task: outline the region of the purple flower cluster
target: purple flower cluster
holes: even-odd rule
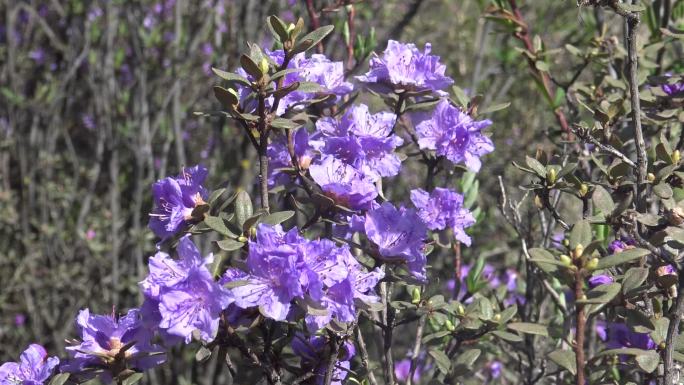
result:
[[[188,344],[192,339],[193,331],[198,330],[203,341],[212,341],[217,331],[221,312],[233,302],[232,293],[216,282],[207,267],[213,260],[213,256],[202,258],[199,251],[187,235],[180,240],[177,249],[180,259],[176,261],[164,252],[157,252],[149,261],[149,274],[140,284],[145,297],[144,311],[146,321],[159,328],[163,335],[182,337]]]
[[[171,237],[194,219],[192,215],[193,211],[197,206],[205,204],[208,194],[206,189],[202,185],[207,175],[207,169],[200,165],[185,169],[176,177],[167,177],[156,182],[153,186],[154,207],[150,215],[149,226],[156,235],[163,239]]]
[[[379,90],[387,90],[404,89],[408,91],[439,91],[453,84],[453,80],[445,75],[446,66],[440,63],[439,57],[431,54],[431,46],[428,42],[425,46],[424,52],[420,52],[414,44],[406,44],[390,40],[386,49],[381,57],[375,54],[371,58],[369,64],[369,70],[365,75],[355,77],[362,82],[368,83],[369,87]]]
[[[403,207],[397,208],[388,201],[381,205],[368,211],[365,216],[364,229],[368,238],[376,247],[380,256],[383,260],[404,266],[415,279],[423,282],[427,281],[426,272],[426,257],[424,251],[424,245],[427,229],[418,215],[414,210]]]
[[[418,210],[418,214],[429,229],[434,230],[442,230],[448,227],[453,230],[455,238],[469,247],[471,243],[471,239],[465,232],[465,228],[469,227],[475,224],[475,219],[470,211],[463,206],[463,196],[451,190],[437,187],[430,193],[420,189],[415,189],[411,191],[411,200]]]
[[[353,91],[353,85],[344,80],[344,66],[342,62],[332,62],[325,55],[315,54],[307,59],[303,52],[294,56],[288,64],[287,70],[295,70],[285,75],[283,79],[283,88],[296,82],[305,82],[314,83],[322,88],[322,92],[334,95],[339,98]],[[276,115],[282,115],[289,110],[299,109],[316,96],[316,92],[301,91],[295,90],[284,97],[279,101],[276,111]],[[257,101],[250,97],[252,90],[246,86],[238,86],[238,95],[241,107],[247,112],[253,112],[257,107]],[[271,51],[265,50],[265,55],[278,66],[282,65],[285,58],[284,50]],[[236,73],[251,81],[255,80],[241,68],[237,68]],[[271,96],[266,101],[266,107],[271,108],[275,99]]]
[[[81,335],[81,342],[66,348],[72,357],[61,367],[61,371],[81,374],[85,379],[91,378],[98,374],[104,382],[110,382],[112,378],[125,368],[137,370],[145,370],[163,363],[166,359],[164,351],[158,346],[151,343],[152,333],[144,326],[138,309],[131,309],[125,316],[118,318],[114,315],[91,315],[89,309],[83,309],[77,316],[76,325]]]
[[[40,345],[36,344],[32,344],[21,354],[19,362],[9,362],[5,363],[0,366],[0,385],[42,385],[48,378],[51,374],[53,370],[59,363],[58,357],[49,357],[45,349]]]
[[[480,157],[494,151],[493,141],[480,131],[493,123],[489,120],[475,121],[467,114],[451,104],[447,99],[442,99],[431,114],[417,113],[412,116],[419,139],[418,144],[421,149],[434,150],[438,156],[444,156],[454,164],[463,163],[471,170],[475,172],[479,171],[481,164]]]
[[[328,341],[325,337],[319,336],[313,336],[308,338],[300,334],[292,340],[292,348],[295,354],[301,358],[301,367],[306,371],[313,371],[314,376],[311,382],[313,384],[320,385],[324,384],[325,377],[328,365],[327,360]],[[345,341],[340,348],[336,358],[335,367],[330,385],[342,385],[348,374],[350,367],[350,360],[355,356],[355,348],[352,343]]]
[[[321,139],[314,143],[314,147],[323,154],[332,156],[352,166],[372,181],[385,177],[395,176],[399,173],[401,166],[401,160],[393,151],[399,146],[403,144],[403,140],[392,132],[396,118],[394,114],[386,112],[371,114],[367,106],[361,104],[350,107],[344,115],[338,120],[327,117],[317,120],[316,127],[321,134]]]
[[[296,227],[285,233],[281,227],[260,224],[257,229],[256,240],[249,243],[249,254],[246,261],[247,272],[233,268],[228,270],[222,278],[221,283],[230,287],[237,307],[245,309],[257,307],[264,316],[280,321],[295,317],[292,301],[300,304],[308,310],[315,309],[306,316],[307,325],[313,330],[321,328],[333,318],[343,322],[353,322],[356,317],[355,300],[371,303],[379,300],[372,290],[384,275],[379,269],[367,273],[350,253],[348,246],[338,247],[331,241],[324,239],[311,241],[300,236]]]
[[[649,335],[648,333],[639,333],[632,331],[625,323],[609,323],[598,321],[596,328],[597,334],[605,343],[609,349],[630,348],[635,348],[647,350],[652,350],[656,348],[656,344]]]
[[[609,254],[615,254],[635,247],[636,243],[634,239],[625,237],[620,238],[622,239],[617,239],[611,242],[608,247]]]
[[[268,146],[267,153],[269,157],[269,177],[268,182],[271,187],[288,183],[292,179],[291,175],[282,170],[292,167],[292,160],[288,149],[287,136],[283,134],[272,135],[272,139]],[[307,170],[311,164],[316,155],[309,143],[309,134],[306,128],[302,127],[295,132],[293,136],[293,148],[299,166],[301,170]]]
[[[312,178],[321,188],[326,196],[330,197],[336,204],[356,210],[364,210],[369,208],[378,194],[377,190],[372,180],[351,165],[345,163],[341,160],[330,155],[322,156],[321,161],[311,166],[309,171]]]
[[[684,94],[684,76],[680,75],[678,81],[674,83],[666,84],[662,84],[661,88],[666,95],[670,96],[675,96],[680,94]],[[672,76],[670,73],[666,76]]]

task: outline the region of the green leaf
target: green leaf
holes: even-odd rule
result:
[[[531,258],[530,260],[536,264],[541,270],[548,274],[552,274],[558,271],[558,266],[564,266],[548,251],[544,249],[538,248],[533,248],[528,251]]]
[[[643,370],[648,373],[652,373],[658,366],[660,362],[660,355],[655,351],[649,350],[647,354],[637,355],[635,359],[639,367]]]
[[[224,236],[231,238],[236,238],[239,236],[232,232],[226,227],[225,223],[222,218],[214,216],[206,216],[203,222],[213,230]]]
[[[198,350],[195,355],[195,360],[198,362],[204,362],[209,359],[212,354],[212,351],[203,346],[198,349]]]
[[[526,156],[526,163],[539,177],[544,178],[546,177],[546,167],[536,159],[529,156]]]
[[[572,249],[581,244],[584,248],[591,243],[592,237],[591,225],[587,220],[583,220],[574,224],[569,236],[570,249]]]
[[[290,53],[290,55],[294,55],[298,53],[303,52],[311,48],[316,45],[321,41],[329,34],[334,30],[334,26],[328,25],[319,28],[309,33],[301,38],[301,39],[295,46]]]
[[[620,291],[621,287],[621,283],[612,283],[610,284],[600,285],[586,293],[587,300],[579,299],[578,298],[577,303],[592,304],[587,310],[587,314],[592,314],[600,309],[614,298]]]
[[[497,330],[490,333],[494,334],[493,335],[501,339],[511,342],[520,342],[523,340],[521,336],[517,334],[512,333],[501,330]]]
[[[59,373],[52,377],[51,382],[50,380],[49,385],[62,385],[67,381],[70,376],[70,373]]]
[[[232,110],[232,107],[238,104],[238,100],[236,96],[231,92],[227,89],[218,86],[214,86],[213,89],[216,98],[222,105],[227,107]]]
[[[449,359],[446,354],[442,351],[434,349],[432,349],[427,352],[433,357],[438,368],[442,373],[447,374],[451,367],[451,363]]]
[[[622,251],[622,252],[607,256],[600,259],[598,264],[597,269],[605,269],[617,265],[629,262],[650,254],[649,250],[638,248]]]
[[[243,53],[240,58],[240,62],[241,66],[248,74],[252,76],[256,79],[260,79],[263,77],[263,73],[255,61],[249,56]]]
[[[605,215],[611,214],[614,209],[615,204],[610,194],[603,186],[597,185],[594,189],[593,193],[591,198],[595,208],[597,209],[598,213],[602,213]]]
[[[507,326],[509,329],[517,331],[528,334],[538,335],[548,337],[548,330],[546,326],[539,324],[523,322],[516,322],[510,323]]]
[[[482,115],[495,112],[498,111],[508,108],[511,104],[511,102],[504,102],[506,103],[502,103],[490,106],[478,112],[478,115]]]
[[[271,126],[280,129],[284,129],[288,130],[291,129],[295,129],[301,126],[302,125],[291,120],[284,118],[276,118],[271,122]]]
[[[123,380],[122,385],[132,385],[136,383],[142,379],[143,375],[143,373],[137,373],[137,372],[130,375]]]
[[[467,367],[472,367],[475,362],[481,354],[481,349],[471,349],[463,352],[458,355],[455,361],[456,365],[463,365]]]
[[[452,86],[452,90],[456,99],[457,99],[455,104],[459,105],[463,108],[467,108],[467,107],[469,103],[469,99],[466,94],[464,90],[457,86]]]
[[[271,28],[273,35],[281,42],[286,42],[289,38],[289,34],[287,31],[287,27],[283,21],[276,16],[272,15],[267,18],[268,23]]]
[[[268,224],[272,225],[276,225],[284,222],[293,217],[295,213],[294,211],[282,211],[280,212],[275,212],[261,217],[259,222]]]
[[[548,72],[549,70],[549,64],[543,61],[539,60],[535,62],[535,67],[540,71],[544,72]]]
[[[245,243],[237,241],[237,240],[230,239],[226,239],[226,240],[217,241],[216,243],[218,247],[222,250],[227,251],[232,251],[240,249],[245,245]]]
[[[622,290],[625,294],[634,289],[642,285],[648,276],[649,272],[647,268],[636,267],[628,269],[624,276],[622,283]]]
[[[653,187],[653,191],[656,195],[662,199],[668,199],[672,198],[673,194],[673,190],[672,189],[667,183],[663,182],[661,182]]]
[[[238,226],[242,229],[246,220],[252,216],[253,212],[253,208],[251,199],[249,195],[246,191],[242,190],[238,193],[235,202],[235,216]]]
[[[223,79],[228,81],[235,82],[249,86],[251,84],[248,80],[241,76],[235,73],[225,71],[215,68],[212,67],[212,71],[218,76]]]
[[[576,362],[576,357],[574,352],[570,350],[558,350],[551,352],[548,356],[551,360],[561,367],[569,371],[572,375],[576,375],[577,371]]]

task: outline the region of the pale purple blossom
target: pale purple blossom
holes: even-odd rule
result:
[[[308,338],[301,334],[297,334],[292,341],[292,348],[295,354],[301,358],[301,368],[306,371],[313,371],[314,375],[310,384],[323,385],[328,364],[328,358],[326,354],[326,348],[329,342],[327,338],[320,336],[313,336]],[[336,357],[335,367],[330,385],[342,385],[348,374],[350,367],[350,361],[355,354],[355,348],[353,343],[344,340]]]
[[[398,209],[389,202],[385,202],[377,208],[370,210],[366,213],[365,230],[368,239],[376,245],[378,252],[383,260],[404,266],[413,277],[420,281],[426,281],[426,257],[423,250],[427,229],[418,215],[413,210],[402,207]]]
[[[379,90],[400,89],[411,91],[439,91],[453,84],[453,80],[445,75],[446,66],[439,61],[439,56],[431,55],[431,44],[425,44],[424,52],[420,52],[414,44],[406,44],[389,39],[386,49],[381,57],[374,53],[369,62],[369,71],[364,75],[355,77],[362,82],[367,83],[369,87]]]
[[[194,219],[192,215],[194,209],[199,205],[203,205],[208,197],[208,192],[202,185],[207,175],[207,169],[200,165],[184,169],[178,177],[169,177],[159,180],[153,185],[154,207],[150,215],[149,226],[157,236],[163,239],[173,236],[185,226],[191,223]]]
[[[334,157],[328,155],[323,157],[320,163],[312,165],[309,170],[312,178],[321,188],[326,196],[330,197],[336,204],[356,210],[368,209],[378,194],[377,190],[372,180],[353,167]]]
[[[3,363],[0,367],[0,385],[40,385],[44,384],[51,374],[53,370],[59,363],[58,357],[49,357],[45,349],[41,345],[35,344],[30,344],[27,348],[20,356],[19,362],[9,362]]]
[[[614,282],[614,278],[612,276],[605,274],[600,274],[590,277],[588,280],[589,287],[592,289],[598,286],[603,285],[609,284]]]
[[[471,212],[463,206],[464,199],[462,195],[446,188],[438,188],[429,193],[422,189],[415,189],[411,191],[411,200],[418,210],[418,214],[429,229],[434,230],[442,230],[448,227],[452,229],[457,240],[468,246],[471,246],[471,238],[466,234],[465,229],[475,224],[475,219]]]
[[[438,156],[444,156],[454,164],[463,163],[472,171],[477,172],[481,166],[481,157],[493,151],[494,145],[490,138],[483,134],[482,130],[493,123],[489,120],[476,121],[467,114],[451,104],[447,99],[442,99],[437,105],[433,113],[417,113],[412,116],[418,137],[418,144],[421,149],[434,150]]]

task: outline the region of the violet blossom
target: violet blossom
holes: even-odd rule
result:
[[[0,385],[14,385],[18,384],[25,385],[40,385],[44,384],[51,374],[53,370],[59,363],[58,357],[49,357],[43,346],[36,344],[30,344],[20,356],[19,362],[9,362],[3,363],[0,367]]]
[[[385,202],[377,208],[370,210],[366,213],[365,230],[367,236],[377,247],[379,253],[383,260],[404,265],[412,276],[420,281],[426,281],[426,257],[423,251],[427,229],[418,215],[413,210],[402,207],[398,209],[389,202]]]
[[[312,178],[316,183],[320,185],[325,195],[331,198],[337,204],[356,210],[368,209],[378,194],[377,190],[372,180],[353,167],[336,158],[328,155],[323,157],[320,162],[311,166],[309,170]]]
[[[278,185],[282,185],[292,180],[292,175],[281,170],[287,168],[292,168],[292,160],[288,148],[287,137],[284,133],[280,135],[272,135],[272,139],[268,146],[267,153],[269,157],[269,175],[268,182],[270,187]],[[300,170],[307,170],[315,156],[313,149],[309,144],[309,134],[305,127],[301,127],[293,135],[293,147]]]
[[[613,283],[614,281],[613,277],[609,275],[603,274],[599,274],[601,275],[596,275],[589,278],[588,281],[589,287],[592,289],[598,286]]]
[[[372,180],[397,175],[401,167],[401,160],[394,151],[399,146],[403,144],[403,140],[391,132],[397,118],[394,114],[386,112],[371,114],[367,106],[362,104],[351,106],[339,120],[327,116],[317,121],[316,126],[324,138],[312,144],[323,154],[333,156],[354,167]]]
[[[60,371],[78,374],[85,379],[91,378],[98,374],[104,382],[109,382],[124,369],[129,369],[139,371],[149,369],[162,363],[166,360],[166,355],[160,347],[151,343],[152,333],[144,327],[138,309],[131,309],[125,316],[119,317],[113,315],[92,315],[88,309],[80,310],[76,320],[77,327],[81,335],[81,342],[66,348],[71,358],[61,367]]]
[[[181,260],[173,260],[167,253],[159,252],[149,260],[150,273],[140,284],[146,299],[145,312],[152,319],[158,321],[158,328],[168,335],[182,337],[188,344],[192,339],[192,331],[199,330],[201,340],[212,341],[217,331],[221,312],[233,301],[232,293],[217,283],[213,278],[207,267],[213,260],[212,254],[203,259],[199,251],[191,240],[189,236],[184,236],[179,242],[177,250]]]
[[[202,185],[207,175],[207,169],[200,165],[184,169],[178,177],[169,177],[159,180],[153,185],[154,207],[150,215],[149,226],[156,235],[163,239],[169,238],[197,218],[193,218],[193,211],[197,206],[204,205],[209,193]]]
[[[382,91],[393,89],[404,89],[410,91],[439,91],[453,84],[453,80],[445,75],[446,66],[439,61],[439,56],[431,55],[431,44],[425,44],[424,52],[420,52],[414,44],[406,44],[389,39],[386,49],[381,57],[374,53],[369,62],[369,71],[364,75],[355,77],[360,81],[368,84],[371,88]]]
[[[326,351],[329,350],[327,338],[320,336],[313,336],[308,338],[298,333],[292,341],[292,348],[295,354],[301,358],[301,367],[306,371],[313,371],[314,375],[311,381],[305,383],[320,385],[324,384],[325,377],[328,365],[328,355]],[[348,374],[350,367],[350,362],[356,352],[353,343],[345,340],[341,345],[334,359],[336,360],[330,385],[342,385]]]
[[[411,191],[411,200],[418,210],[418,214],[429,229],[434,230],[442,230],[448,227],[453,230],[455,238],[467,246],[471,246],[471,238],[466,234],[465,229],[475,224],[475,219],[471,212],[463,206],[463,196],[451,190],[437,187],[430,194],[422,189],[415,189]]]
[[[442,99],[431,114],[423,113],[417,113],[412,115],[418,138],[418,144],[421,149],[435,150],[437,155],[445,157],[454,164],[463,163],[472,171],[477,172],[481,167],[480,157],[493,151],[494,145],[490,138],[480,132],[493,123],[489,120],[476,121],[467,114],[451,104],[447,99]]]

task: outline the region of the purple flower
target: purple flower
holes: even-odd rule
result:
[[[233,300],[232,294],[215,281],[207,267],[213,260],[213,256],[202,258],[199,251],[189,237],[185,236],[180,240],[177,250],[181,260],[173,260],[167,253],[159,252],[149,260],[150,273],[140,284],[146,299],[146,313],[157,322],[157,326],[166,334],[183,338],[187,344],[191,341],[193,331],[198,330],[203,341],[212,341],[218,329],[220,314]]]
[[[54,369],[59,363],[58,357],[48,357],[46,350],[40,345],[36,344],[32,344],[21,354],[19,362],[9,362],[3,363],[0,367],[0,385],[13,385],[17,384],[26,385],[42,385],[48,378]]]
[[[678,81],[674,83],[665,84],[661,85],[661,90],[669,96],[675,96],[679,94],[684,94],[684,76],[680,76]],[[669,77],[672,75],[666,75]]]
[[[414,210],[401,207],[397,209],[390,202],[386,202],[377,208],[370,210],[366,213],[365,230],[367,237],[377,246],[379,254],[384,260],[405,265],[411,275],[421,281],[426,281],[426,258],[423,252],[427,229],[420,218]]]
[[[447,99],[442,99],[437,105],[432,114],[418,113],[412,115],[419,139],[418,144],[421,149],[435,150],[437,155],[444,156],[453,163],[463,163],[471,170],[475,172],[479,171],[481,164],[480,157],[493,151],[495,147],[490,139],[480,131],[493,123],[489,120],[474,121],[470,116],[451,104]]]
[[[287,86],[295,82],[304,82],[315,83],[322,88],[320,92],[335,95],[339,97],[348,94],[353,90],[352,84],[344,81],[344,68],[342,62],[332,62],[323,55],[315,54],[310,58],[306,58],[303,52],[296,55],[290,60],[287,69],[299,70],[288,74],[283,77],[283,86]],[[295,90],[281,99],[276,110],[276,115],[281,115],[289,110],[300,109],[316,96],[317,92]],[[241,106],[245,111],[250,112],[256,109],[257,105],[256,101],[252,96],[252,90],[246,86],[238,86],[237,90]],[[284,50],[269,51],[264,49],[264,54],[278,66],[282,65],[284,58]],[[235,72],[251,81],[255,80],[240,67]],[[269,97],[266,101],[266,107],[271,108],[274,101],[273,97]]]
[[[600,285],[603,285],[613,283],[614,281],[613,277],[609,275],[603,274],[599,274],[601,275],[596,275],[589,278],[588,281],[589,287],[592,289]]]
[[[320,119],[316,124],[317,128],[324,138],[312,144],[324,155],[331,155],[354,167],[373,180],[398,174],[401,166],[401,160],[393,151],[403,143],[403,139],[391,133],[397,116],[387,112],[381,112],[374,114],[370,114],[367,106],[362,104],[353,106],[338,120],[327,117]]]
[[[397,381],[402,382],[406,382],[409,376],[410,372],[411,362],[411,358],[405,358],[395,363],[395,368],[394,373]],[[422,365],[417,365],[413,375],[412,381],[415,383],[419,383],[420,379],[422,376]]]
[[[283,134],[281,135],[272,135],[272,140],[268,147],[267,151],[269,158],[269,186],[283,185],[292,180],[292,175],[282,171],[283,168],[292,168],[292,162],[288,147],[287,136]],[[300,169],[307,170],[315,156],[313,149],[309,144],[309,134],[304,126],[295,132],[293,136],[294,142],[294,150]]]
[[[648,350],[652,350],[656,348],[656,344],[651,338],[648,333],[638,333],[631,330],[629,328],[625,323],[610,323],[606,325],[607,334],[606,344],[609,349],[628,348],[635,348]]]
[[[19,314],[15,314],[14,321],[15,326],[19,327],[24,326],[26,321],[26,317],[25,314],[21,313],[17,313]]]
[[[208,194],[206,189],[202,185],[207,175],[207,169],[200,165],[185,169],[178,177],[169,177],[159,180],[153,185],[154,207],[150,215],[149,226],[157,236],[163,239],[169,238],[194,220],[192,213],[197,206],[205,204]]]
[[[76,321],[77,327],[81,335],[81,343],[66,348],[72,357],[61,367],[61,371],[80,374],[86,379],[94,377],[98,368],[104,370],[99,374],[104,382],[109,382],[124,369],[131,369],[139,371],[145,370],[163,363],[166,358],[164,351],[158,346],[151,344],[150,340],[152,335],[148,329],[143,326],[138,309],[131,309],[125,316],[118,318],[113,315],[91,315],[87,308],[79,312]]]
[[[493,361],[488,364],[487,365],[487,370],[488,368],[490,378],[495,379],[499,378],[501,375],[502,370],[503,366],[501,362],[499,361]]]
[[[614,254],[630,249],[634,248],[636,242],[630,238],[624,237],[613,241],[608,245],[608,250],[610,254]]]
[[[365,75],[356,77],[359,81],[372,84],[368,85],[377,89],[405,89],[411,91],[422,91],[427,90],[436,91],[441,90],[453,84],[453,80],[445,75],[446,66],[439,62],[439,57],[431,54],[431,44],[426,43],[424,52],[420,52],[414,44],[404,44],[390,39],[382,57],[374,53],[369,62],[369,70]]]
[[[418,214],[429,229],[434,230],[442,230],[448,227],[452,229],[456,239],[468,246],[471,246],[471,239],[465,232],[465,228],[472,226],[475,222],[475,219],[470,211],[463,206],[463,196],[449,189],[437,187],[429,195],[425,190],[419,189],[415,189],[411,191],[411,200],[419,211]]]
[[[328,360],[328,355],[327,350],[328,341],[325,337],[315,336],[308,338],[298,333],[292,341],[292,348],[295,354],[301,358],[301,367],[306,371],[313,371],[314,377],[310,383],[318,385],[324,384],[325,376],[327,370]],[[355,354],[355,349],[352,343],[345,341],[340,348],[335,359],[335,368],[333,372],[331,385],[342,385],[348,374],[350,367],[350,361]]]
[[[361,210],[369,208],[371,204],[378,194],[375,186],[372,181],[356,169],[340,160],[329,155],[323,157],[320,163],[310,166],[310,172],[311,176],[316,183],[320,185],[324,193],[338,204],[356,210]]]

